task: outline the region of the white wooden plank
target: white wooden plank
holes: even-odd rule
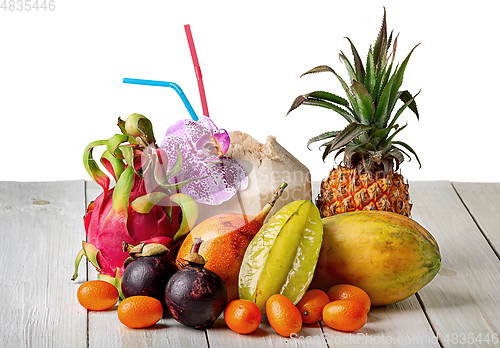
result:
[[[447,347],[458,346],[476,347],[494,345],[492,341],[488,342],[479,340],[487,336],[498,339],[500,328],[500,287],[497,279],[500,274],[500,262],[470,216],[454,190],[450,182],[412,182],[409,187],[414,206],[412,213],[414,219],[433,234],[440,246],[442,258],[442,270],[433,281],[418,293],[429,318],[438,334],[443,345]]]
[[[76,286],[70,281],[74,268],[74,259],[80,246],[74,243],[84,236],[82,221],[84,209],[84,181],[68,181],[64,182],[30,183],[0,182],[0,243],[2,250],[0,254],[0,269],[2,309],[0,313],[0,341],[3,347],[35,346],[40,347],[87,347],[87,312],[76,300]]]
[[[86,181],[85,184],[85,194],[86,204],[87,206],[99,196],[103,191],[102,189],[96,182],[92,181]]]
[[[184,326],[175,321],[171,316],[167,314],[156,324],[150,327],[143,329],[135,329],[129,328],[121,324],[117,316],[117,312],[116,307],[104,312],[90,312],[89,321],[89,347],[151,347],[162,346],[169,347],[208,347],[204,330],[196,330],[192,328]]]
[[[500,254],[500,224],[499,220],[500,214],[500,183],[475,183],[453,182],[453,185],[469,211],[478,225],[498,254]]]
[[[409,298],[396,304],[372,308],[368,314],[368,319],[366,325],[358,331],[351,333],[340,332],[323,325],[324,333],[330,347],[339,345],[343,347],[418,347],[439,347],[439,342],[426,318],[418,301],[414,295]]]
[[[296,337],[289,338],[281,336],[274,331],[264,316],[258,329],[252,333],[246,335],[242,335],[232,331],[226,324],[222,315],[207,331],[210,346],[218,347],[251,348],[274,347],[300,347],[311,346],[305,343],[305,337],[317,337],[314,347],[327,347],[326,342],[324,338],[319,324],[313,325],[304,325]]]

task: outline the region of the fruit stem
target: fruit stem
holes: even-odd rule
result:
[[[192,266],[202,267],[204,266],[206,262],[204,258],[198,253],[201,245],[203,241],[201,238],[197,237],[193,239],[193,244],[191,248],[190,253],[183,258],[185,262],[184,264],[180,264],[181,267]]]
[[[282,194],[284,190],[288,185],[286,182],[282,182],[280,186],[278,187],[274,193],[272,198],[271,199],[262,209],[259,213],[259,215],[262,215],[267,216],[267,215],[271,210],[276,202],[280,197]]]
[[[192,247],[190,251],[190,253],[194,253],[198,254],[201,244],[204,241],[201,238],[197,237],[195,238],[194,238]]]

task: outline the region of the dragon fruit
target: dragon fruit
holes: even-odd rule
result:
[[[73,280],[78,277],[78,267],[82,257],[86,256],[99,273],[98,277],[114,284],[121,293],[120,280],[124,269],[123,265],[129,254],[122,246],[123,241],[134,246],[143,243],[159,243],[171,250],[179,246],[183,236],[179,229],[184,214],[197,214],[197,211],[183,211],[181,206],[171,201],[169,197],[175,193],[178,198],[180,188],[199,178],[195,178],[170,185],[169,180],[177,174],[182,166],[182,154],[177,148],[177,157],[173,166],[169,170],[167,154],[156,146],[151,123],[146,117],[138,114],[131,114],[125,122],[119,118],[117,123],[122,132],[109,139],[90,143],[84,153],[84,165],[90,176],[102,187],[103,191],[88,207],[84,218],[84,222],[87,238],[76,258]],[[101,156],[101,163],[114,178],[116,185],[110,189],[110,179],[99,167],[92,157],[93,147],[106,144],[107,148]],[[183,234],[189,232],[184,229]]]

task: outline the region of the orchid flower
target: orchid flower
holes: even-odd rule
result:
[[[222,156],[226,154],[229,148],[230,142],[229,135],[226,130],[222,129],[212,135],[206,134],[202,135],[198,140],[195,145],[197,152],[197,156],[200,161],[215,161],[219,160]]]
[[[210,118],[201,116],[198,121],[187,119],[177,121],[168,128],[160,148],[164,150],[171,166],[177,155],[175,148],[179,147],[182,155],[183,165],[179,172],[170,179],[172,183],[181,182],[195,178],[202,178],[188,184],[179,190],[184,193],[189,195],[198,202],[213,205],[218,205],[230,199],[240,189],[245,189],[248,185],[248,177],[243,167],[234,159],[226,156],[230,143],[230,137],[226,130],[217,128]]]

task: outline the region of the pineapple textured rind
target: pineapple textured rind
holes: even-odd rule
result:
[[[386,175],[383,173],[366,173],[358,175],[356,169],[352,169],[341,166],[337,166],[331,170],[329,177],[321,182],[320,193],[316,199],[316,203],[323,218],[339,214],[353,211],[370,210],[380,210],[394,212],[405,216],[410,217],[411,213],[412,204],[409,197],[409,185],[400,173],[393,172]]]

